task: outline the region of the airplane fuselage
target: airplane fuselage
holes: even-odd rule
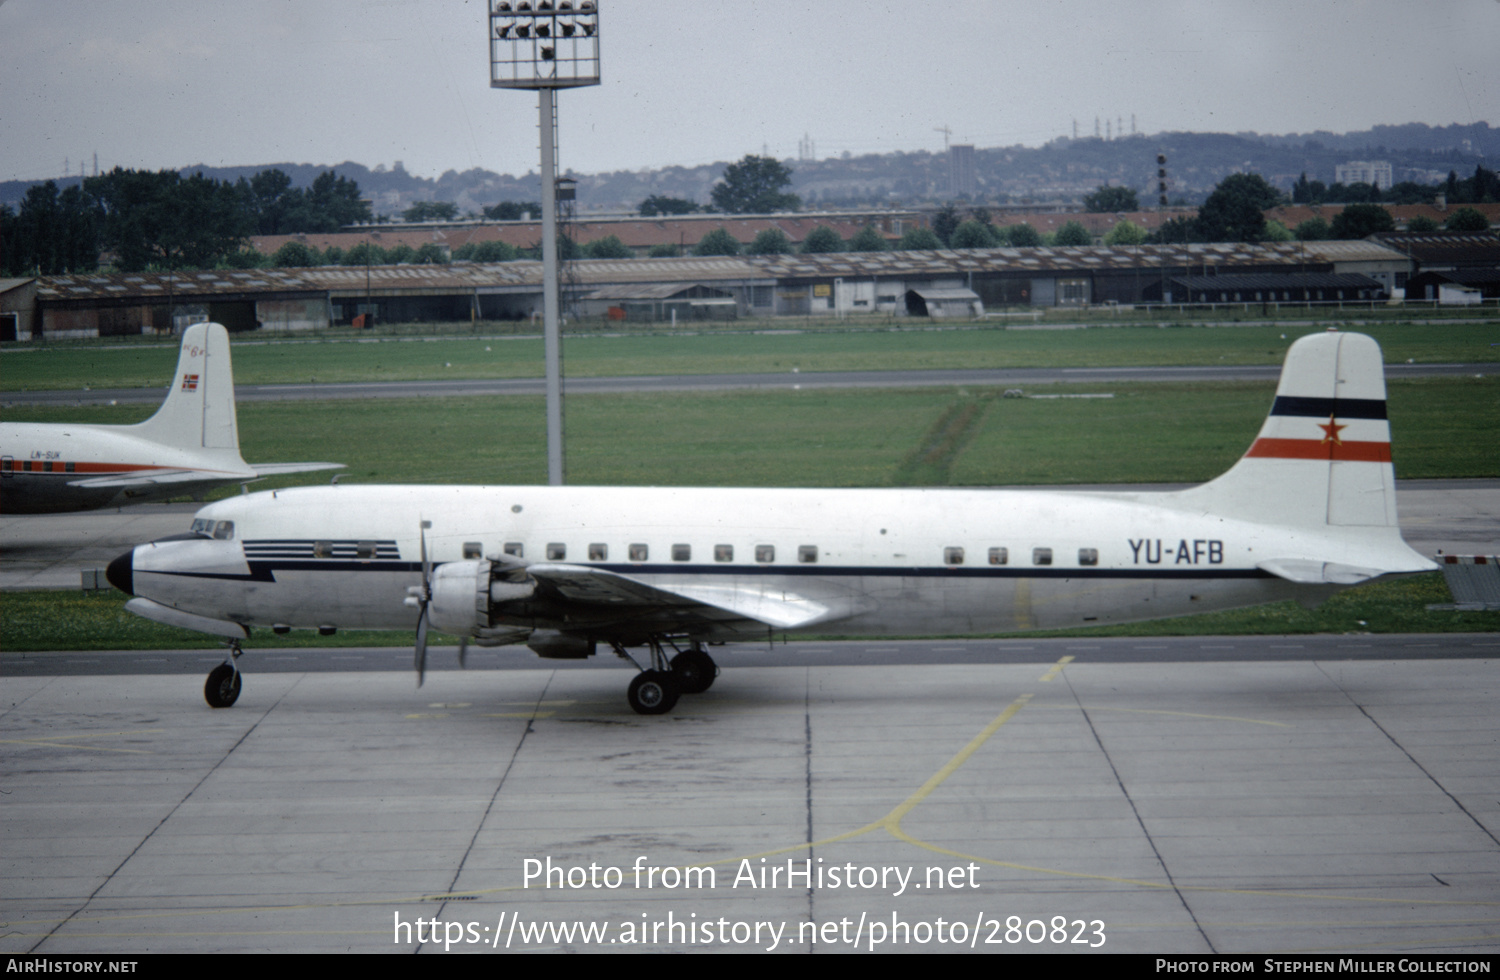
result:
[[[221,537],[158,542],[135,550],[131,592],[194,614],[256,626],[411,629],[417,613],[402,600],[421,580],[421,524],[433,565],[506,555],[525,562],[598,568],[661,587],[793,595],[825,605],[837,633],[977,633],[1120,622],[1249,605],[1332,590],[1286,581],[1257,567],[1266,558],[1308,554],[1360,565],[1361,536],[1334,529],[1310,532],[1229,519],[1180,506],[1180,494],[928,489],[894,490],[391,486],[344,485],[267,492],[227,499],[199,510],[198,526]],[[503,626],[586,632],[615,622],[606,601],[591,609],[534,597],[505,611]],[[652,622],[651,631],[670,632],[670,613]],[[732,628],[713,639],[746,635]]]
[[[195,494],[237,479],[254,480],[257,474],[226,454],[168,445],[137,435],[131,426],[100,426],[84,424],[0,423],[0,511],[9,514],[70,512]],[[104,481],[129,475],[147,477],[153,474],[173,476],[172,482],[150,483],[144,480],[132,486],[89,486],[87,481]]]

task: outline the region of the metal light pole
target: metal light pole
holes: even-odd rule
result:
[[[543,228],[543,302],[546,375],[549,486],[564,483],[561,348],[559,313],[556,194],[556,89],[599,84],[599,18],[596,0],[544,0],[512,2],[493,0],[488,17],[491,88],[534,89],[539,91]]]

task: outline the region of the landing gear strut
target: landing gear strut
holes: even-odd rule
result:
[[[611,641],[611,645],[617,655],[632,662],[640,671],[631,682],[627,691],[627,700],[633,710],[640,714],[650,715],[667,713],[674,707],[680,695],[702,693],[711,686],[718,672],[717,665],[697,641],[688,650],[680,652],[669,661],[659,639],[652,637],[647,641],[651,651],[652,664],[650,669],[641,669],[620,643]]]
[[[229,658],[209,673],[206,682],[204,692],[208,705],[214,708],[227,708],[235,703],[241,691],[241,676],[237,668],[237,660],[242,652],[238,639],[229,642]]]

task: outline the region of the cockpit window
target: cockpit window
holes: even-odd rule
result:
[[[233,540],[235,529],[233,521],[219,521],[215,527],[213,533],[214,538],[220,540]]]
[[[199,534],[205,536],[212,536],[214,526],[214,522],[207,519],[197,518],[192,523],[190,529],[190,533]]]

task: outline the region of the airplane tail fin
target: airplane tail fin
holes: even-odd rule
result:
[[[1330,331],[1298,339],[1288,351],[1273,406],[1252,446],[1235,466],[1216,480],[1182,494],[1183,503],[1208,505],[1216,512],[1249,520],[1303,528],[1324,527],[1398,528],[1382,356],[1378,344],[1366,335]]]
[[[215,323],[197,323],[184,330],[178,364],[165,401],[151,418],[132,427],[137,434],[149,440],[178,447],[228,451],[239,457],[237,422],[228,333],[222,325]]]

